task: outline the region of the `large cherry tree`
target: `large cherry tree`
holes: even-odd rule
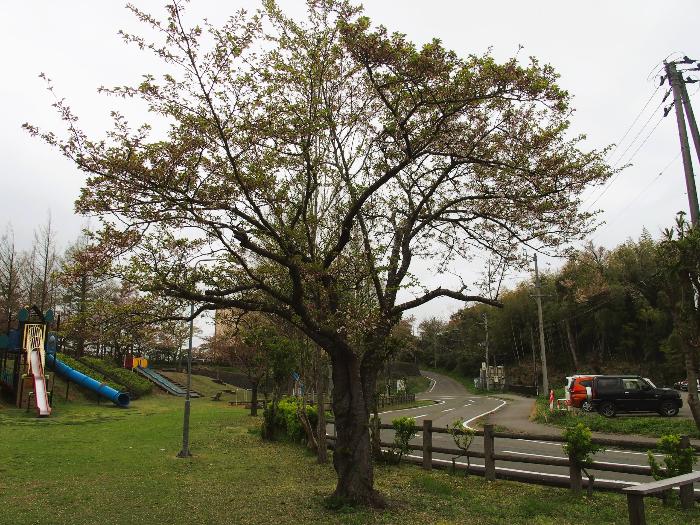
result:
[[[101,242],[125,249],[128,279],[148,291],[198,303],[198,309],[232,308],[270,313],[298,328],[327,352],[332,363],[333,405],[337,435],[333,460],[338,479],[335,497],[380,506],[383,498],[374,489],[368,421],[378,371],[387,355],[387,338],[404,313],[439,297],[498,305],[496,299],[463,286],[426,288],[415,269],[417,261],[441,274],[478,254],[505,264],[517,264],[518,248],[524,244],[554,250],[585,232],[590,216],[579,211],[581,191],[611,176],[600,152],[581,150],[581,137],[569,137],[570,95],[558,86],[555,70],[534,60],[497,62],[490,54],[461,57],[434,40],[418,48],[403,35],[372,25],[359,8],[341,0],[308,0],[305,20],[294,20],[268,0],[256,14],[236,13],[222,27],[186,25],[183,2],[171,3],[163,20],[131,7],[147,28],[148,37],[124,34],[125,40],[161,57],[169,73],[146,76],[140,84],[106,90],[109,94],[144,100],[152,118],[165,121],[168,133],[153,133],[148,125],[132,125],[116,111],[113,128],[99,139],[86,135],[68,106],[60,100],[55,104],[68,125],[64,135],[26,127],[63,151],[88,176],[77,210],[102,217]]]

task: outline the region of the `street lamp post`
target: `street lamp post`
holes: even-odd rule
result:
[[[190,409],[191,374],[193,337],[194,311],[194,301],[191,301],[190,306],[190,315],[189,338],[187,361],[187,370],[186,393],[184,409],[183,433],[182,448],[178,454],[178,457],[184,458],[192,456],[189,450],[189,431]]]
[[[189,339],[187,359],[187,370],[186,393],[184,409],[183,431],[182,448],[177,456],[181,458],[191,457],[189,446],[189,435],[191,387],[192,356],[193,338],[195,312],[195,303],[193,299],[190,303]],[[195,271],[199,263],[211,261],[213,259],[201,259],[196,261],[193,267],[193,272]]]

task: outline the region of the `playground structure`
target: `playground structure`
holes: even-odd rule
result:
[[[24,349],[27,355],[27,376],[31,376],[34,387],[33,393],[36,407],[39,417],[46,417],[50,415],[51,410],[47,388],[47,380],[44,373],[46,353],[45,352],[45,340],[46,324],[24,324]]]
[[[151,368],[143,367],[139,365],[132,370],[144,377],[169,394],[181,397],[186,396],[186,389],[155,371]],[[201,397],[199,393],[190,390],[190,397],[194,398],[197,397]]]
[[[53,344],[55,337],[47,341],[47,325],[53,321],[53,312],[49,310],[43,314],[35,305],[31,310],[26,308],[20,310],[17,317],[18,323],[17,329],[11,330],[6,334],[0,335],[0,390],[10,394],[18,407],[29,407],[33,403],[39,417],[48,417],[51,412],[52,388],[51,376],[45,374],[47,343]]]
[[[148,359],[141,357],[137,357],[129,355],[125,355],[123,362],[123,367],[132,371],[139,367],[144,368],[148,368]]]
[[[127,407],[130,401],[128,393],[120,392],[66,365],[56,356],[56,335],[48,331],[48,327],[53,323],[53,313],[50,309],[44,314],[35,305],[31,309],[23,308],[18,313],[18,328],[0,336],[0,391],[13,397],[16,407],[29,409],[33,403],[39,417],[48,417],[51,413],[53,383],[50,376],[45,374],[47,363],[56,373],[73,382],[110,400],[120,407]]]
[[[142,357],[138,357],[130,355],[125,355],[123,361],[123,367],[140,375],[155,384],[155,385],[169,394],[181,397],[186,396],[186,391],[183,386],[169,379],[150,368],[148,359]],[[190,397],[200,397],[200,393],[190,392]]]

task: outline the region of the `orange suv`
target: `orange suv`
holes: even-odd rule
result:
[[[591,411],[593,407],[591,403],[591,390],[593,383],[593,379],[597,375],[586,374],[570,376],[566,377],[567,383],[565,390],[565,397],[567,401],[567,405],[575,408],[579,408],[586,411]]]

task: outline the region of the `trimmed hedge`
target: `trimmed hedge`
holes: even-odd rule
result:
[[[126,392],[127,390],[125,386],[114,381],[95,370],[94,370],[85,364],[71,357],[64,354],[57,354],[58,359],[68,366],[83,374],[120,392]],[[47,358],[46,362],[48,366],[51,366],[52,358]]]
[[[105,376],[121,383],[133,397],[140,397],[151,393],[153,385],[151,382],[126,369],[118,367],[110,362],[94,357],[82,357],[81,361],[103,374]]]

